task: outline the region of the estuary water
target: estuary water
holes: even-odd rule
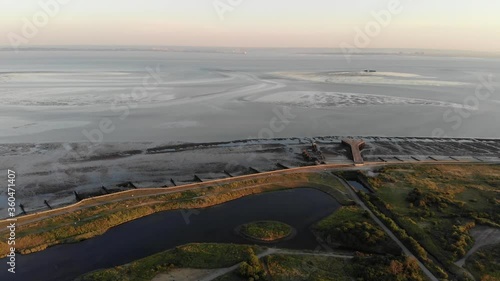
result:
[[[310,53],[306,50],[279,50],[251,49],[246,52],[195,52],[83,50],[35,51],[0,51],[0,143],[83,142],[194,142],[223,141],[253,137],[277,137],[339,135],[407,136],[500,137],[500,98],[498,78],[500,74],[500,58],[486,58],[395,55],[354,55],[348,60],[341,54]],[[475,96],[479,86],[481,100]],[[377,70],[369,73],[365,69]]]

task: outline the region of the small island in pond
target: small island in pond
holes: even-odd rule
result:
[[[293,234],[294,230],[292,227],[284,223],[276,221],[257,221],[242,225],[237,228],[237,232],[244,237],[253,240],[260,242],[274,242],[285,239],[289,237]]]

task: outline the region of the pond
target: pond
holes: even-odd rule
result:
[[[58,245],[37,253],[17,256],[16,274],[7,272],[6,258],[0,260],[2,267],[0,274],[0,280],[28,280],[47,281],[52,280],[61,281],[72,280],[82,274],[95,270],[120,265],[184,244],[196,242],[215,242],[252,244],[233,231],[237,226],[254,221],[265,220],[281,221],[290,225],[298,231],[294,239],[266,245],[294,249],[315,249],[318,245],[309,229],[312,224],[338,209],[340,205],[334,198],[318,190],[310,188],[297,188],[291,190],[279,191],[250,196],[205,209],[186,211],[166,211],[135,220],[113,228],[102,235],[79,243]]]
[[[350,183],[348,184],[350,185],[356,189],[356,190],[363,191],[367,193],[371,193],[372,192],[368,189],[361,183],[357,181],[350,180],[346,182]]]

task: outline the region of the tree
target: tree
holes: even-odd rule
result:
[[[245,278],[250,281],[259,280],[263,280],[266,274],[261,264],[259,259],[255,254],[252,248],[248,248],[247,251],[247,260],[241,263],[238,270],[239,275]]]

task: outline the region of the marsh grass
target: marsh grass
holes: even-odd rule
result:
[[[84,275],[76,279],[79,281],[137,281],[150,280],[160,273],[164,273],[176,268],[214,269],[228,267],[243,261],[247,258],[247,253],[250,249],[257,253],[261,252],[262,248],[255,246],[228,244],[216,244],[208,243],[206,244],[189,244],[169,250],[117,267],[95,271]]]
[[[63,243],[73,243],[101,235],[111,228],[116,226],[157,212],[182,209],[205,208],[247,196],[261,193],[301,187],[310,187],[319,189],[335,197],[339,202],[347,204],[353,203],[343,191],[343,187],[337,179],[326,173],[296,173],[290,174],[261,177],[205,187],[198,189],[158,195],[153,195],[142,197],[136,196],[120,201],[111,202],[52,217],[18,227],[17,232],[16,248],[19,253],[27,254],[43,250],[51,246]],[[8,253],[9,246],[5,243],[8,233],[4,231],[0,237],[0,256],[5,257]],[[133,192],[140,194],[140,189]]]
[[[449,272],[455,273],[459,271],[453,263],[464,256],[473,244],[473,240],[468,231],[477,225],[486,225],[500,228],[500,165],[469,165],[409,165],[387,166],[380,170],[379,176],[369,179],[371,185],[375,186],[377,194],[368,198],[380,212],[391,219],[411,237],[417,240],[431,256],[447,268]]]

